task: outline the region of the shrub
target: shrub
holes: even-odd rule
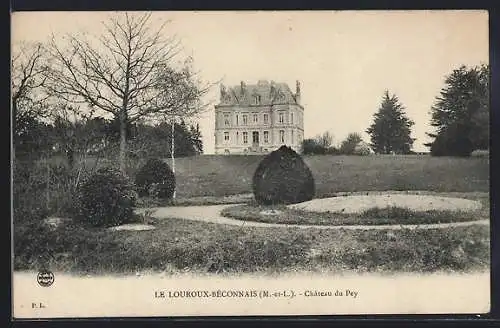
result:
[[[175,188],[176,181],[175,176],[168,164],[157,158],[149,159],[144,166],[140,168],[136,175],[135,182],[139,196],[143,196],[152,195],[151,192],[160,198],[168,199],[172,198]],[[153,183],[155,185],[152,189]]]
[[[361,142],[357,144],[354,149],[353,152],[354,155],[358,155],[365,156],[370,154],[371,152],[371,150],[369,146],[363,142]]]
[[[133,185],[126,176],[119,171],[113,168],[101,168],[93,174],[86,178],[78,188],[76,195],[75,209],[77,218],[94,226],[111,226],[120,224],[129,221],[133,216],[133,208],[135,204],[136,196]]]
[[[489,150],[483,150],[477,149],[479,150],[475,150],[471,153],[471,157],[489,158]]]
[[[360,134],[355,132],[353,133],[349,133],[347,137],[342,142],[340,146],[340,153],[344,155],[353,155],[355,152],[356,147],[362,142],[362,138]]]
[[[302,159],[295,151],[288,147],[282,146],[277,150],[270,153],[260,162],[253,176],[253,192],[257,203],[266,205],[277,204],[286,204],[297,203],[313,199],[315,191],[315,187],[313,175],[309,168]]]
[[[175,188],[172,184],[167,182],[168,183],[155,183],[151,184],[151,185],[148,192],[151,197],[162,199],[171,199],[173,195],[174,189]]]

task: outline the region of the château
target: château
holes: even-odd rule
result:
[[[220,89],[220,103],[215,106],[215,154],[261,154],[270,152],[277,149],[282,145],[286,145],[299,152],[303,140],[304,132],[303,123],[304,109],[300,102],[301,98],[300,82],[296,81],[296,88],[294,93],[286,83],[276,83],[272,81],[261,80],[256,84],[247,84],[242,81],[238,86],[228,87],[221,84]]]

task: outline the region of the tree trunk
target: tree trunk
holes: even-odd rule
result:
[[[124,173],[125,173],[126,163],[126,129],[127,123],[126,114],[125,110],[122,109],[119,116],[120,126],[120,139],[119,160],[119,164],[120,170]]]
[[[66,153],[68,165],[70,170],[72,170],[74,166],[74,160],[75,156],[74,153],[73,146],[71,146],[67,148]]]

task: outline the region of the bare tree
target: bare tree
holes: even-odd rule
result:
[[[42,91],[45,81],[44,73],[46,69],[46,64],[44,54],[44,49],[42,43],[30,43],[25,42],[14,44],[11,62],[11,97],[12,115],[14,131],[14,136],[19,128],[18,123],[25,121],[29,117],[33,117],[42,116],[46,110],[45,102],[47,95]],[[13,147],[15,158],[15,141]]]
[[[168,21],[156,26],[151,19],[151,14],[138,15],[125,13],[110,17],[108,21],[103,23],[104,32],[99,36],[81,35],[67,35],[63,40],[64,44],[60,46],[54,36],[50,42],[51,68],[47,75],[48,81],[47,86],[51,93],[66,101],[75,104],[84,104],[111,114],[120,120],[120,169],[125,170],[126,150],[127,146],[126,133],[127,122],[132,122],[139,119],[158,115],[189,116],[201,111],[207,106],[201,103],[202,96],[208,92],[211,85],[204,85],[196,79],[191,67],[190,59],[182,64],[180,69],[175,67],[175,59],[180,51],[180,43],[174,38],[166,37],[165,28]]]

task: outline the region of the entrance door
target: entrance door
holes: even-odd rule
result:
[[[253,146],[258,146],[259,144],[259,132],[257,131],[253,131],[252,134],[252,140]]]

